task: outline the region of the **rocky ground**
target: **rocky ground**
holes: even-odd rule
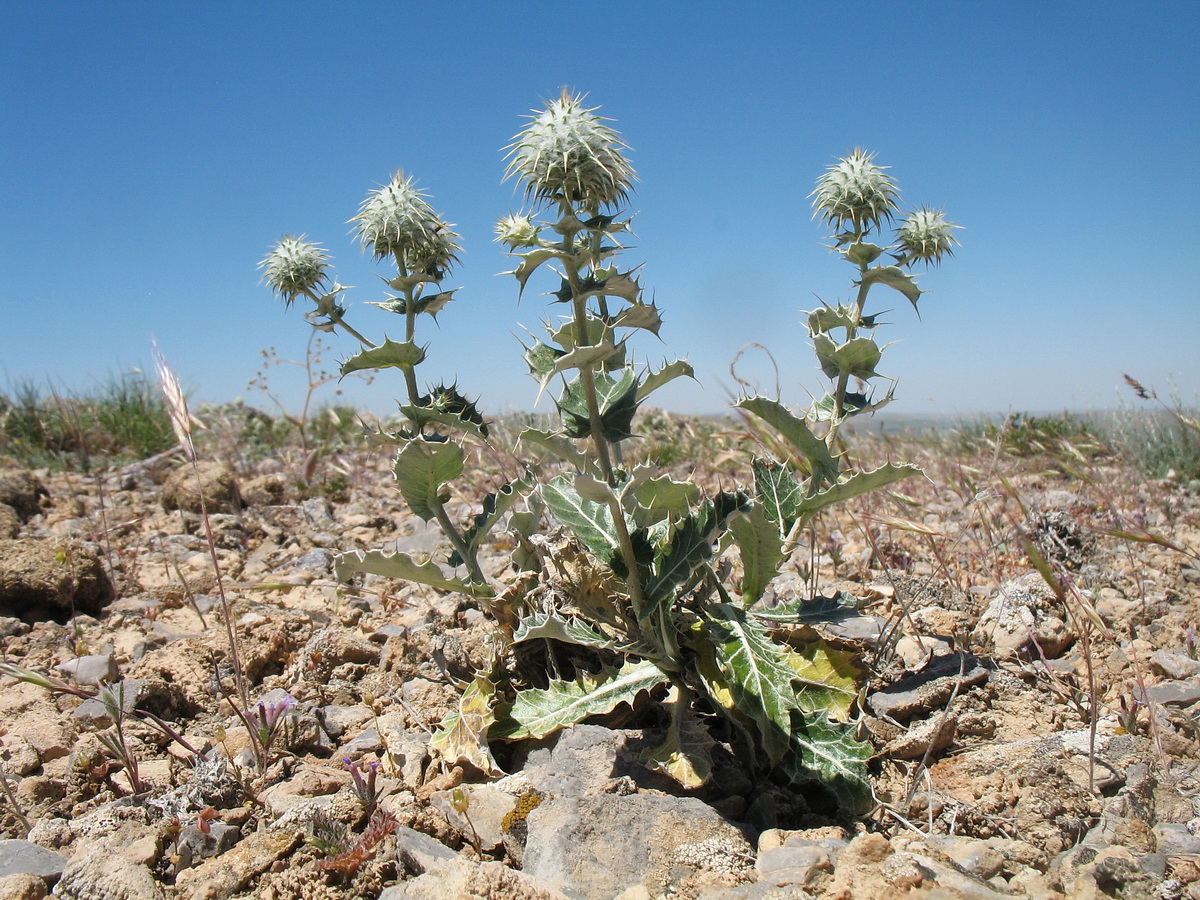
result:
[[[490,651],[491,626],[475,604],[459,596],[373,577],[341,591],[331,575],[335,551],[386,547],[440,553],[438,534],[404,512],[379,451],[349,451],[320,463],[317,489],[297,489],[298,461],[251,461],[234,445],[213,444],[201,462],[221,581],[202,529],[192,469],[175,454],[89,475],[8,468],[0,476],[0,639],[7,672],[0,695],[0,757],[6,789],[0,799],[0,898],[325,898],[791,898],[1200,897],[1200,660],[1193,625],[1200,610],[1200,500],[1193,486],[1151,481],[1094,447],[1015,456],[989,447],[927,442],[855,448],[920,461],[930,478],[827,517],[809,558],[788,568],[775,590],[853,593],[860,609],[819,629],[824,639],[855,652],[869,675],[859,702],[862,732],[878,750],[871,769],[878,808],[859,820],[722,758],[712,785],[686,793],[638,763],[657,723],[650,709],[574,728],[500,759],[510,775],[491,782],[430,752],[430,735]],[[727,486],[744,473],[753,444],[732,432],[689,474],[703,484]],[[238,696],[219,588],[231,606],[250,714]],[[491,550],[490,572],[502,576],[508,559],[502,537]],[[490,460],[479,460],[479,492],[499,477]],[[1033,564],[1041,556],[1058,593]]]

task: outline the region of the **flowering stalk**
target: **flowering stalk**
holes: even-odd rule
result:
[[[935,264],[953,254],[955,225],[947,221],[941,211],[924,206],[904,216],[895,228],[892,241],[884,246],[871,241],[899,212],[897,185],[874,161],[874,154],[857,149],[837,161],[820,177],[812,194],[815,214],[832,229],[833,249],[856,268],[856,295],[852,305],[830,305],[808,312],[806,322],[822,372],[833,382],[832,391],[813,404],[801,421],[755,397],[744,400],[738,405],[768,419],[769,423],[793,436],[793,442],[811,468],[803,494],[813,514],[823,504],[817,499],[837,485],[843,498],[862,493],[917,471],[914,467],[886,467],[858,480],[852,491],[836,454],[839,429],[854,415],[876,411],[892,401],[892,388],[881,398],[848,390],[852,378],[863,386],[880,374],[875,370],[883,352],[873,337],[879,315],[865,313],[870,288],[881,283],[903,294],[916,309],[921,292],[908,270],[918,263]],[[783,552],[791,555],[812,513],[788,520]],[[805,421],[828,423],[823,439],[813,437]],[[892,262],[878,261],[887,253]]]

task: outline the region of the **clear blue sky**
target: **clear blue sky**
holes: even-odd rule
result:
[[[422,323],[431,352],[419,375],[428,381],[455,380],[488,411],[530,407],[536,394],[513,335],[557,312],[539,294],[557,285],[535,278],[520,305],[492,224],[522,202],[503,178],[502,152],[530,109],[564,86],[588,93],[629,142],[640,182],[632,203],[638,240],[625,262],[644,262],[643,283],[665,313],[662,343],[643,338],[635,349],[655,361],[687,355],[702,384],[678,383],[654,396],[657,403],[689,412],[724,408],[730,358],[749,341],[767,345],[780,366],[784,400],[797,405],[822,387],[799,311],[850,294],[848,266],[826,251],[806,198],[823,167],[858,144],[875,151],[900,184],[904,203],[940,205],[963,229],[957,258],[923,276],[922,322],[899,294],[876,289],[872,306],[893,308],[881,372],[900,379],[894,411],[916,414],[1112,407],[1125,371],[1164,390],[1172,377],[1190,402],[1200,390],[1200,157],[1200,2],[811,3],[793,2],[265,2],[13,3],[0,34],[0,248],[0,386],[30,379],[73,392],[148,361],[152,334],[196,399],[261,401],[245,388],[266,346],[301,355],[309,327],[260,284],[256,264],[282,233],[304,233],[329,249],[351,304],[349,320],[367,335],[402,335],[399,321],[364,301],[384,299],[377,268],[351,239],[347,222],[366,193],[400,167],[415,177],[462,236],[466,255],[446,284],[463,288],[435,327]],[[347,396],[386,411],[401,382],[386,376],[368,390],[346,382]],[[774,390],[762,355],[744,371]],[[277,383],[293,403],[300,391],[292,376]],[[339,333],[338,354],[357,348]]]

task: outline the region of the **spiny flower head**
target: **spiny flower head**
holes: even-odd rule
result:
[[[262,280],[268,283],[274,292],[283,297],[288,307],[298,295],[314,292],[323,287],[327,279],[327,255],[321,247],[305,240],[305,236],[295,237],[286,234],[258,265],[263,271]]]
[[[529,216],[522,214],[510,214],[498,222],[495,229],[497,236],[497,240],[513,249],[532,247],[537,243],[540,229]]]
[[[548,101],[544,111],[535,111],[528,126],[515,136],[508,148],[509,166],[505,177],[517,176],[527,195],[550,201],[564,200],[595,213],[603,207],[616,205],[626,201],[635,172],[622,153],[629,148],[605,121],[594,114],[597,108],[584,108],[584,95],[573,95],[564,90],[557,100]]]
[[[376,259],[393,257],[410,271],[444,271],[457,261],[457,254],[461,249],[449,224],[443,221],[424,198],[428,195],[416,188],[413,179],[405,177],[398,171],[389,183],[370,193],[361,205],[358,214],[350,221],[355,224],[355,231],[365,247],[369,247]]]
[[[943,211],[925,206],[908,214],[897,228],[896,236],[898,249],[903,253],[902,263],[909,265],[919,261],[938,264],[943,256],[953,256],[953,246],[959,244],[951,232],[961,227],[946,220]]]
[[[842,228],[849,225],[850,231],[859,236],[885,220],[890,220],[897,207],[898,189],[882,168],[874,164],[874,154],[857,147],[849,156],[839,159],[818,179],[816,188],[810,196],[814,198],[814,214],[834,228]]]

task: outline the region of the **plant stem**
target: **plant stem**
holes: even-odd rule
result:
[[[825,438],[826,445],[832,453],[839,428],[844,417],[845,405],[845,396],[850,374],[847,370],[839,374],[834,393],[835,408],[829,431]],[[862,316],[870,286],[864,281],[868,265],[859,263],[860,279],[859,288],[850,324],[846,326],[846,344],[856,337],[857,329],[861,323]]]
[[[442,531],[467,568],[472,581],[481,584],[486,584],[486,580],[474,554],[470,552],[464,540],[450,519],[443,504],[439,501],[435,501],[431,505]]]

